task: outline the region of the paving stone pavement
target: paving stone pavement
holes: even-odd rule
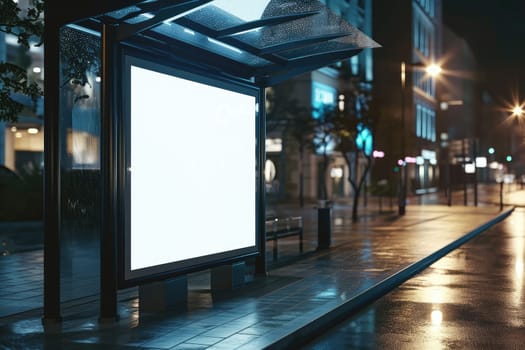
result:
[[[406,215],[401,217],[387,211],[379,216],[377,211],[367,219],[354,223],[335,206],[333,213],[331,248],[318,250],[315,229],[305,231],[305,253],[299,254],[296,236],[279,241],[280,260],[271,262],[271,245],[268,245],[269,270],[267,277],[255,277],[248,272],[244,286],[231,291],[215,292],[210,289],[208,270],[188,276],[188,304],[183,310],[169,310],[159,313],[140,312],[136,288],[122,291],[119,296],[119,322],[106,324],[98,322],[98,302],[95,296],[63,303],[63,321],[59,327],[44,327],[41,321],[42,309],[35,309],[0,319],[0,349],[280,349],[295,348],[306,337],[311,337],[345,316],[381,296],[471,238],[512,213],[513,207],[506,206],[501,212],[498,206],[488,205],[479,207],[431,205],[408,205]],[[2,279],[12,276],[4,265]]]

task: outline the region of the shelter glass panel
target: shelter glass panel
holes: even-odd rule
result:
[[[61,31],[60,41],[61,49],[61,74],[60,111],[62,144],[60,149],[61,165],[61,297],[65,301],[96,294],[99,290],[100,202],[100,103],[101,99],[100,92],[101,85],[99,75],[101,46],[99,37],[70,27],[64,27]]]

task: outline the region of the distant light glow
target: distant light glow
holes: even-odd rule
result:
[[[511,160],[513,159],[511,155],[507,155],[506,157],[506,161],[509,162],[513,161]]]
[[[340,112],[344,111],[345,107],[345,96],[342,94],[339,95],[338,108]]]
[[[431,320],[432,324],[437,326],[441,325],[441,324],[443,320],[443,315],[441,311],[439,310],[433,310],[431,313]]]
[[[372,156],[373,154],[373,158],[384,158],[385,154],[383,151],[375,150],[374,149]]]
[[[473,163],[469,163],[465,164],[465,173],[470,174],[474,174],[475,172],[475,164]]]
[[[96,82],[99,83],[101,82],[101,77],[99,76],[98,75],[95,79]]]
[[[10,129],[11,132],[15,133],[17,131],[17,127],[16,126],[12,126]]]
[[[265,162],[264,175],[266,183],[270,183],[275,179],[276,173],[276,169],[275,165],[272,160],[268,159]]]
[[[275,152],[277,153],[282,151],[282,139],[280,138],[269,138],[271,139],[266,139],[265,144],[266,152]]]
[[[430,64],[430,65],[426,67],[426,71],[430,76],[435,77],[439,75],[442,71],[442,69],[439,65],[435,64]]]
[[[40,131],[36,128],[28,128],[27,131],[30,134],[36,134]]]
[[[336,168],[332,168],[330,174],[331,178],[338,178],[338,179],[343,177],[343,169],[339,167],[334,167]]]
[[[485,157],[476,157],[475,161],[477,169],[478,168],[486,168],[487,166],[487,158]]]
[[[36,67],[33,67],[32,71],[34,72],[32,73],[38,74],[42,72],[42,71],[41,67],[35,66]]]
[[[421,154],[421,156],[425,159],[431,160],[432,159],[436,159],[437,155],[435,151],[431,150],[422,149]]]
[[[405,162],[408,163],[416,163],[417,161],[416,157],[412,157],[406,156],[405,158]]]
[[[513,174],[504,174],[503,177],[503,182],[507,184],[509,184],[514,183],[515,175]]]
[[[523,260],[517,260],[515,264],[515,271],[516,275],[520,280],[523,276],[524,268],[524,264]]]
[[[522,107],[520,106],[515,106],[512,111],[513,115],[519,117],[520,117],[523,115],[523,111],[524,112]]]
[[[489,165],[489,168],[492,169],[499,169],[500,164],[498,162],[494,161],[495,162],[491,162]]]
[[[491,146],[488,150],[488,153],[492,155],[493,154],[495,153],[495,149],[492,147]]]

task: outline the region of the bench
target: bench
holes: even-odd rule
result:
[[[288,237],[295,236],[299,236],[299,249],[302,254],[303,250],[303,222],[302,217],[290,217],[282,219],[276,218],[270,220],[266,220],[266,228],[265,233],[267,241],[273,241],[273,259],[277,261],[278,255],[278,239]]]

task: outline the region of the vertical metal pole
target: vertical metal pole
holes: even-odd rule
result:
[[[116,200],[117,196],[116,175],[116,153],[117,149],[116,126],[116,88],[115,90],[117,62],[115,35],[115,29],[112,25],[102,24],[102,72],[101,109],[102,124],[101,133],[101,155],[102,195],[101,231],[100,256],[100,322],[113,322],[118,320],[117,307],[117,278],[116,223],[117,217]]]
[[[398,211],[399,215],[404,215],[406,211],[406,194],[407,190],[406,186],[407,182],[407,172],[405,158],[406,147],[405,142],[405,96],[406,74],[406,69],[405,62],[401,62],[401,149],[402,169],[400,169],[400,180],[399,207]]]
[[[451,206],[452,199],[452,195],[451,190],[452,192],[451,179],[451,174],[450,167],[451,169],[450,158],[450,145],[446,145],[446,161],[445,159],[446,166],[446,184],[447,202],[447,206]]]
[[[478,173],[476,164],[477,152],[477,139],[473,139],[473,149],[474,169],[474,205],[478,207]]]
[[[504,210],[503,209],[503,186],[504,184],[503,179],[500,183],[500,196],[499,194],[500,200],[500,211]]]
[[[60,293],[60,213],[61,209],[60,192],[60,170],[61,166],[60,157],[60,146],[61,140],[60,129],[60,113],[59,105],[60,101],[59,50],[59,38],[60,32],[58,24],[52,20],[53,12],[46,5],[46,23],[44,31],[44,51],[45,73],[44,88],[45,92],[44,115],[44,201],[44,304],[43,325],[61,322]]]
[[[452,202],[452,194],[451,175],[451,169],[450,158],[448,158],[447,161],[447,188],[448,186],[447,195],[447,205],[450,206],[451,206]]]
[[[467,195],[467,178],[465,169],[466,163],[466,155],[465,138],[462,139],[462,143],[463,169],[462,177],[463,181],[464,203],[464,206],[467,206],[468,202]]]
[[[266,237],[265,226],[266,219],[265,208],[266,204],[264,172],[265,158],[266,122],[266,109],[265,111],[266,95],[265,90],[262,86],[259,93],[258,112],[258,126],[257,139],[258,146],[257,153],[257,177],[258,181],[257,186],[258,195],[257,200],[257,221],[258,243],[260,252],[255,261],[255,275],[267,276],[266,245]]]

